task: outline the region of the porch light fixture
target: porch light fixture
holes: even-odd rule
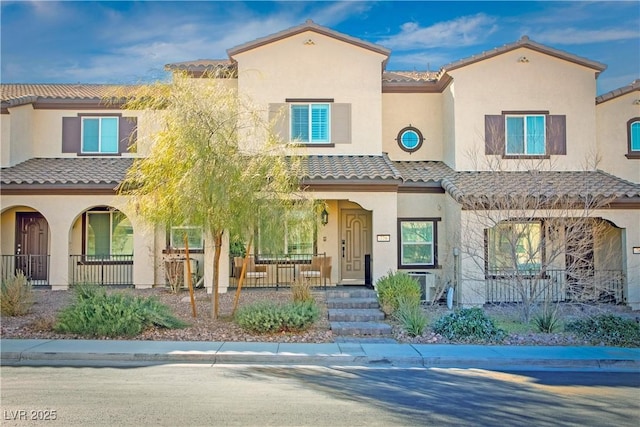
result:
[[[326,226],[328,223],[329,218],[329,214],[326,209],[327,208],[323,208],[323,210],[320,215],[321,223]]]

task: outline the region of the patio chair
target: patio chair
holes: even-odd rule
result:
[[[309,265],[304,265],[300,266],[300,276],[305,279],[316,281],[317,280],[318,285],[325,285],[326,281],[330,281],[331,277],[331,256],[314,256]]]
[[[254,284],[258,285],[261,281],[263,285],[267,277],[267,265],[255,265],[255,261],[253,257],[250,257],[247,263],[247,269],[246,267],[245,277],[247,281],[250,279],[254,279]],[[234,273],[237,279],[239,279],[241,272],[244,259],[243,257],[234,257]]]

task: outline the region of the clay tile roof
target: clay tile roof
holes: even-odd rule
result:
[[[222,70],[230,72],[236,71],[236,65],[231,61],[227,59],[200,59],[196,60],[183,62],[171,63],[165,65],[165,70],[172,71],[184,71],[192,73],[197,73],[210,72]]]
[[[386,156],[368,155],[312,155],[303,159],[302,166],[304,173],[304,179],[315,180],[367,179],[397,180],[401,178],[400,174]]]
[[[0,84],[0,99],[4,107],[5,105],[10,107],[38,101],[43,99],[52,100],[90,100],[99,101],[115,93],[121,93],[126,94],[131,93],[141,86],[135,85],[115,85],[93,84]]]
[[[382,80],[384,82],[396,82],[400,83],[425,82],[430,82],[438,79],[438,72],[422,71],[386,71],[383,73]]]
[[[621,88],[616,89],[596,97],[596,104],[599,104],[615,98],[635,91],[640,91],[640,79],[636,79],[631,83]]]
[[[246,43],[242,44],[227,50],[227,53],[231,59],[235,55],[251,50],[255,48],[281,40],[307,31],[311,31],[367,49],[384,55],[388,57],[390,53],[390,50],[381,46],[341,33],[326,27],[321,26],[308,19],[305,23]]]
[[[394,161],[394,164],[398,170],[402,177],[404,182],[413,183],[440,183],[443,179],[452,178],[456,173],[444,163],[439,161]]]
[[[443,188],[457,201],[462,202],[467,198],[488,198],[508,196],[526,196],[546,198],[559,197],[578,199],[584,199],[585,197],[606,199],[615,198],[640,198],[640,185],[632,183],[601,171],[596,171],[530,171],[490,172],[486,171],[470,172],[457,172],[452,176],[442,181]]]
[[[114,188],[122,181],[125,176],[126,172],[133,162],[133,158],[113,157],[105,158],[77,157],[69,158],[33,158],[11,167],[2,168],[0,174],[0,182],[3,186],[10,185],[41,185],[60,186],[77,185]]]
[[[594,69],[599,73],[605,70],[607,66],[605,64],[582,57],[538,43],[532,40],[527,36],[523,36],[518,41],[495,48],[489,51],[485,51],[479,54],[450,63],[442,67],[447,71],[450,71],[459,68],[517,49],[523,47],[578,64]]]

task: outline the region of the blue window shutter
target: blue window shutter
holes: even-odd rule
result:
[[[308,105],[291,105],[291,141],[309,142],[309,118]]]

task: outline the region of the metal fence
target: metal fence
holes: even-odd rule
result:
[[[263,288],[272,288],[289,287],[297,281],[304,281],[315,287],[326,287],[331,282],[331,258],[323,254],[274,255],[262,255],[256,256],[252,255],[248,257],[247,267],[242,287]],[[233,256],[230,259],[230,287],[237,287],[245,257]]]
[[[625,287],[625,272],[620,270],[596,270],[570,271],[557,269],[540,272],[516,272],[512,270],[503,269],[487,271],[485,282],[486,303],[518,303],[526,299],[530,301],[579,302],[591,302],[622,303],[626,302]]]
[[[3,281],[10,279],[15,276],[18,272],[22,272],[30,282],[32,286],[49,286],[49,271],[50,255],[43,255],[17,254],[15,255],[2,255],[1,266],[1,277]]]
[[[70,255],[70,284],[85,283],[91,283],[101,285],[108,285],[133,286],[133,255],[88,256],[86,255]]]

